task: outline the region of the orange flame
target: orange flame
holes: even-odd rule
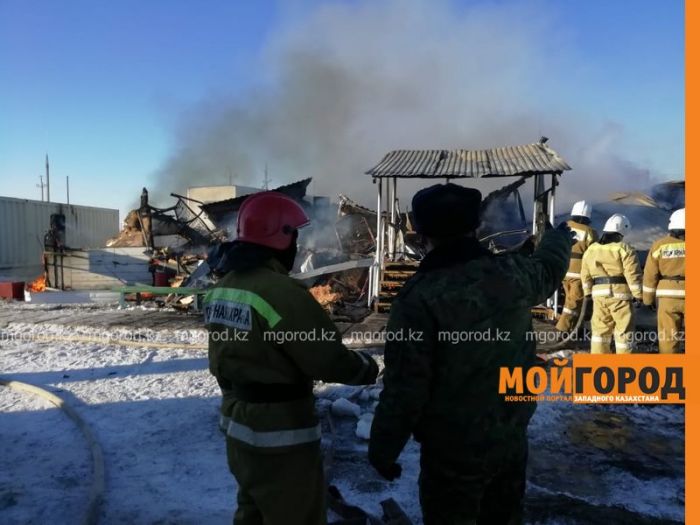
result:
[[[310,292],[317,302],[323,306],[331,304],[337,301],[341,298],[341,293],[332,292],[331,285],[321,285],[310,288]]]
[[[45,291],[46,287],[46,279],[44,275],[42,275],[32,282],[28,284],[27,289],[31,292],[41,292]]]

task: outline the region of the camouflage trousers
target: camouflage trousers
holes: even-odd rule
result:
[[[492,462],[488,465],[482,462],[461,462],[457,460],[437,457],[423,450],[421,454],[421,470],[419,482],[420,500],[425,525],[517,525],[522,523],[522,510],[525,487],[527,456],[527,438],[523,437],[522,442],[515,444],[511,454],[504,455],[502,461]]]

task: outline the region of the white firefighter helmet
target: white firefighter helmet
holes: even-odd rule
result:
[[[617,213],[611,216],[606,222],[603,229],[603,232],[608,233],[619,233],[623,235],[631,228],[631,224],[625,215]]]
[[[685,208],[677,210],[671,214],[668,227],[668,230],[685,230]]]
[[[571,212],[571,216],[581,216],[586,217],[590,219],[591,215],[591,210],[592,212],[591,206],[586,200],[576,201],[573,206]]]

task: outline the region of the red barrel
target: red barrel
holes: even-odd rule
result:
[[[166,287],[170,286],[169,280],[170,276],[167,272],[156,271],[154,276],[155,286],[160,287]]]
[[[0,282],[0,297],[11,299],[21,300],[24,301],[24,294],[25,282]]]

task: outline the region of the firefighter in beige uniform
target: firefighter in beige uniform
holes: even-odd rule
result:
[[[591,353],[611,353],[611,342],[614,336],[616,353],[630,353],[633,347],[634,325],[633,301],[638,302],[642,300],[642,274],[637,255],[633,247],[623,241],[623,236],[632,227],[629,221],[624,215],[614,214],[606,221],[601,239],[589,247],[582,259],[581,277],[584,294],[593,298],[593,309],[591,321]]]
[[[659,353],[680,353],[684,334],[685,306],[685,209],[676,210],[671,216],[668,227],[669,234],[654,243],[647,258],[644,270],[643,293],[644,303],[653,309],[657,309],[658,323]]]
[[[225,394],[221,413],[227,423],[227,455],[229,468],[238,482],[238,506],[233,521],[235,525],[326,525],[325,485],[320,447],[321,429],[314,409],[313,380],[351,384],[374,383],[379,369],[371,356],[349,350],[342,344],[339,332],[323,309],[300,282],[289,277],[296,253],[297,230],[310,222],[303,208],[291,198],[276,192],[264,192],[248,197],[240,208],[237,227],[239,236],[231,248],[229,272],[205,295],[204,314],[209,331],[209,368]]]
[[[591,206],[585,201],[578,201],[573,206],[570,220],[566,222],[575,235],[577,243],[572,247],[570,263],[565,278],[562,283],[565,295],[565,301],[556,328],[562,332],[570,332],[576,324],[584,300],[584,296],[581,281],[581,268],[583,255],[591,244],[597,241],[597,232],[590,226]]]

